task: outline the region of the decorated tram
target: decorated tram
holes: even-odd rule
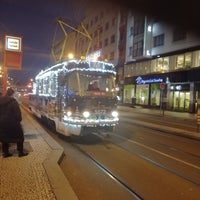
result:
[[[117,109],[117,93],[115,85],[115,80],[116,72],[113,64],[100,61],[80,60],[69,60],[57,64],[39,73],[35,78],[35,87],[32,94],[29,95],[29,106],[33,113],[34,114],[56,130],[57,132],[67,136],[74,135],[83,135],[92,131],[96,132],[101,131],[113,131],[119,120]]]

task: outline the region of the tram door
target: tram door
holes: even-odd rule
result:
[[[173,100],[173,106],[174,110],[181,111],[189,111],[190,101],[190,92],[180,91],[174,91]]]

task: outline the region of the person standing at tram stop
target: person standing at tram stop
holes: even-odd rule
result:
[[[5,96],[1,96],[0,99],[0,140],[2,144],[2,148],[3,156],[4,158],[12,156],[12,155],[9,151],[9,143],[15,143],[17,144],[18,156],[20,157],[29,155],[28,154],[28,153],[24,151],[23,147],[24,139],[24,134],[23,129],[21,124],[22,118],[21,110],[17,101],[13,96],[14,95],[14,91],[12,88],[8,88],[8,89]]]

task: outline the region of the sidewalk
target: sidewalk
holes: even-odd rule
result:
[[[164,111],[164,116],[163,120],[178,120],[182,122],[183,123],[192,123],[194,127],[193,130],[186,130],[182,128],[176,128],[163,125],[159,125],[154,123],[151,123],[135,119],[129,119],[130,122],[134,122],[134,124],[137,124],[143,126],[150,127],[154,129],[159,130],[170,133],[174,134],[179,135],[190,138],[200,140],[200,130],[198,133],[197,128],[197,123],[196,125],[197,118],[197,114],[190,113],[184,112]],[[138,106],[134,107],[125,106],[123,105],[119,105],[118,108],[119,111],[131,112],[135,113],[146,114],[148,114],[150,118],[152,116],[163,117],[163,113],[162,110],[156,109],[142,108]]]
[[[14,156],[6,158],[0,157],[0,199],[3,200],[59,200],[64,200],[68,199],[72,200],[76,200],[78,199],[76,195],[70,185],[68,181],[63,174],[60,168],[58,163],[63,153],[62,147],[49,136],[44,129],[41,128],[39,124],[35,123],[35,120],[26,114],[22,108],[23,120],[23,125],[25,134],[25,138],[24,149],[29,152],[29,155],[24,157],[19,158],[17,153],[15,144],[11,144],[10,151]]]

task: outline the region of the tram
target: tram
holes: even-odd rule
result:
[[[57,64],[39,73],[35,78],[35,85],[34,92],[29,95],[29,107],[34,115],[46,122],[57,131],[57,132],[67,136],[74,135],[80,136],[90,132],[91,131],[113,131],[119,120],[117,109],[117,100],[115,84],[116,71],[114,65],[110,63],[100,61],[80,60],[68,60]]]

